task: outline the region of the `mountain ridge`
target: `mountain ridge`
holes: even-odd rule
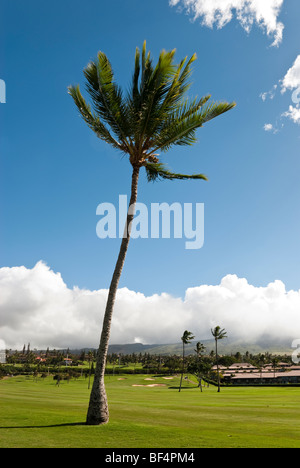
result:
[[[230,355],[239,352],[243,354],[247,352],[254,354],[264,353],[268,352],[272,354],[291,354],[293,350],[291,346],[292,341],[279,342],[274,340],[267,340],[266,342],[248,343],[238,340],[231,340],[227,339],[218,342],[218,353],[221,355]],[[182,342],[177,343],[161,344],[144,344],[140,343],[124,344],[113,344],[109,345],[108,354],[120,354],[145,353],[161,355],[171,355],[173,354],[182,355]],[[211,351],[215,351],[215,344],[214,340],[200,340],[205,347],[205,354],[209,354]],[[199,341],[197,340],[185,345],[185,355],[195,354],[196,343]]]

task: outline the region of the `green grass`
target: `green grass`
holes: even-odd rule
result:
[[[107,390],[110,408],[110,423],[100,427],[89,427],[84,425],[89,397],[86,379],[73,380],[69,383],[63,381],[58,388],[51,377],[36,382],[31,378],[17,377],[0,381],[0,448],[62,448],[186,448],[219,447],[300,448],[300,388],[223,388],[219,395],[215,387],[205,388],[203,393],[191,384],[180,393],[172,387],[178,386],[179,379],[169,380],[149,375],[107,376]],[[165,383],[167,387],[133,387],[132,384],[145,385],[153,383]],[[154,378],[154,381],[146,381],[145,378]]]

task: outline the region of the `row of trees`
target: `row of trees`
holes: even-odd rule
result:
[[[9,364],[37,364],[37,360],[42,365],[57,366],[63,363],[65,359],[70,359],[73,366],[82,365],[84,362],[96,360],[97,352],[95,349],[87,351],[85,350],[81,350],[80,353],[69,350],[71,349],[61,350],[55,350],[57,349],[50,350],[48,347],[46,351],[30,350],[30,343],[26,348],[25,345],[22,351],[14,350],[6,350],[6,362]]]
[[[201,342],[195,342],[194,353],[185,355],[185,346],[195,338],[191,332],[185,331],[182,337],[182,355],[155,355],[148,353],[119,354],[115,353],[109,354],[107,359],[106,374],[141,373],[166,374],[181,374],[181,379],[179,389],[181,391],[184,373],[191,374],[197,377],[202,392],[202,380],[216,384],[219,392],[222,379],[220,366],[228,367],[236,363],[247,362],[257,368],[262,370],[265,365],[272,366],[275,372],[280,361],[292,364],[291,356],[274,355],[267,353],[254,355],[248,352],[243,354],[239,352],[231,355],[219,356],[218,351],[218,342],[225,337],[226,332],[220,328],[212,330],[216,344],[215,350],[207,354],[205,347]],[[7,357],[7,364],[0,366],[0,378],[9,375],[23,374],[28,375],[56,375],[63,379],[83,376],[88,377],[89,387],[92,381],[91,377],[95,370],[96,350],[82,351],[78,354],[73,354],[68,349],[68,355],[73,361],[71,366],[67,366],[60,360],[57,364],[54,351],[48,351],[48,358],[46,362],[40,362],[35,359],[29,362],[16,361],[24,356],[22,352],[16,352]]]

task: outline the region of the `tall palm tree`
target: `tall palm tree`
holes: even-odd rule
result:
[[[223,339],[227,337],[227,331],[226,333],[225,329],[221,329],[220,326],[218,326],[211,330],[211,332],[215,340],[216,350],[216,362],[217,366],[218,384],[218,392],[220,392],[220,375],[219,368],[218,349],[218,341]]]
[[[78,85],[69,87],[69,93],[73,99],[83,119],[96,135],[121,153],[127,156],[132,167],[131,195],[124,234],[109,290],[97,360],[96,369],[87,418],[87,424],[96,425],[108,422],[109,414],[104,381],[104,375],[113,311],[119,282],[129,244],[131,227],[134,216],[137,199],[139,175],[142,168],[146,170],[148,181],[154,181],[159,179],[178,180],[192,179],[207,180],[204,174],[185,175],[171,172],[162,162],[157,152],[165,152],[175,145],[191,145],[196,142],[196,130],[211,120],[233,108],[236,103],[218,102],[210,102],[211,95],[191,100],[186,97],[186,93],[190,86],[191,66],[197,55],[182,60],[177,66],[174,62],[175,50],[161,52],[157,64],[154,65],[150,53],[146,51],[146,41],[141,52],[136,48],[134,69],[130,89],[125,95],[115,81],[111,65],[106,55],[101,51],[95,60],[90,62],[84,70],[86,81],[86,89],[92,101],[92,107],[84,98]]]
[[[184,367],[185,351],[185,345],[189,343],[195,338],[191,332],[186,330],[187,331],[184,331],[183,335],[181,338],[183,348],[182,355],[182,371],[180,383],[179,392],[181,392],[182,383],[184,371],[185,365]]]

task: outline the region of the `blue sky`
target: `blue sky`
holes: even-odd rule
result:
[[[7,89],[6,104],[0,104],[0,267],[24,266],[29,269],[42,259],[54,272],[60,272],[67,285],[93,290],[108,287],[119,247],[119,240],[99,240],[96,235],[96,207],[103,202],[117,203],[119,195],[129,192],[131,168],[128,162],[94,136],[79,117],[67,90],[67,85],[80,83],[83,88],[83,68],[102,49],[110,58],[117,79],[125,89],[131,78],[135,48],[147,40],[148,48],[156,58],[161,49],[177,49],[177,60],[197,53],[190,96],[211,93],[214,100],[237,101],[237,108],[212,122],[198,132],[199,141],[194,147],[174,149],[164,158],[172,169],[189,173],[204,172],[209,178],[209,182],[189,181],[148,184],[143,174],[139,189],[139,200],[149,205],[153,202],[205,203],[205,245],[198,251],[184,249],[184,240],[140,239],[131,243],[120,286],[149,295],[165,291],[180,298],[188,288],[206,284],[218,284],[225,275],[232,274],[246,278],[251,285],[264,286],[278,278],[290,289],[300,290],[299,142],[300,128],[298,122],[282,116],[292,104],[292,87],[282,94],[280,84],[300,53],[299,42],[300,5],[298,0],[284,1],[276,21],[284,24],[283,38],[277,46],[272,45],[275,33],[267,35],[266,28],[255,23],[249,32],[244,30],[233,11],[233,19],[222,28],[210,28],[184,8],[184,2],[171,6],[167,0],[99,0],[1,1],[0,35],[1,51],[0,79],[5,80]],[[270,91],[276,84],[277,88],[273,99],[269,93],[263,100],[261,95]]]

